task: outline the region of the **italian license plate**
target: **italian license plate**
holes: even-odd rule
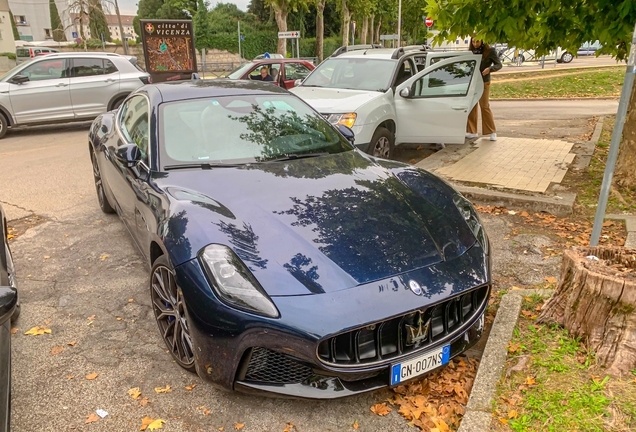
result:
[[[412,378],[423,374],[440,366],[448,363],[450,358],[450,345],[446,345],[431,351],[426,352],[419,356],[399,364],[395,364],[391,366],[391,385],[395,385],[408,380]]]

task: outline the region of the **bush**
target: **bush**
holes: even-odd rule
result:
[[[247,59],[251,59],[258,55],[266,52],[273,53],[277,52],[277,33],[267,32],[254,32],[245,35],[245,40],[241,41],[241,46],[242,56]],[[238,38],[236,33],[217,33],[208,36],[208,43],[206,48],[211,48],[229,51],[232,53],[238,53]]]
[[[0,53],[0,56],[3,56],[13,60],[16,60],[16,54],[11,52],[2,52],[4,53]]]

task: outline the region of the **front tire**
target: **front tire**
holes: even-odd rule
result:
[[[563,53],[560,59],[561,62],[564,63],[570,63],[573,59],[573,54],[569,53],[570,52],[567,52]]]
[[[93,171],[95,186],[97,194],[99,205],[102,211],[107,214],[111,214],[115,212],[114,208],[111,205],[105,192],[103,181],[99,167],[96,157],[95,152],[91,150],[91,158],[93,167]]]
[[[163,255],[156,259],[151,270],[150,285],[151,302],[160,333],[174,360],[183,368],[191,372],[195,372],[195,359],[193,345],[185,312],[185,303],[182,292],[176,284],[173,268],[166,257]]]
[[[7,132],[8,128],[8,121],[5,115],[1,113],[0,114],[0,138],[4,137]]]
[[[367,153],[375,157],[389,159],[393,156],[395,138],[393,133],[384,127],[378,127],[374,133]]]

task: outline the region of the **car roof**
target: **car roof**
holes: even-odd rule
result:
[[[98,52],[58,52],[52,53],[47,57],[71,56],[84,57],[88,56],[89,57],[93,57],[97,56],[102,57],[126,57],[119,54],[114,53]]]
[[[252,63],[256,64],[267,63],[274,63],[272,62],[279,63],[309,63],[307,60],[295,58],[272,58],[268,59],[261,59],[251,60]]]
[[[396,50],[389,48],[370,48],[365,50],[359,50],[344,52],[333,58],[362,58],[385,59],[391,59]]]
[[[286,90],[266,82],[241,80],[216,79],[214,80],[197,80],[166,82],[148,85],[141,88],[148,92],[152,92],[153,88],[159,91],[161,95],[162,102],[169,102],[192,99],[211,97],[234,96],[239,95],[262,94],[291,94]]]

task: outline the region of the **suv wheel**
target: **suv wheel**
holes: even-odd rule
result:
[[[395,139],[393,133],[387,129],[383,127],[378,127],[375,132],[373,136],[367,153],[373,156],[386,159],[392,158],[394,147],[394,143]]]
[[[7,133],[8,127],[8,123],[7,119],[4,114],[1,114],[0,112],[0,138],[5,137],[3,136]]]
[[[564,52],[559,60],[563,63],[570,63],[573,59],[573,54],[568,52]]]

